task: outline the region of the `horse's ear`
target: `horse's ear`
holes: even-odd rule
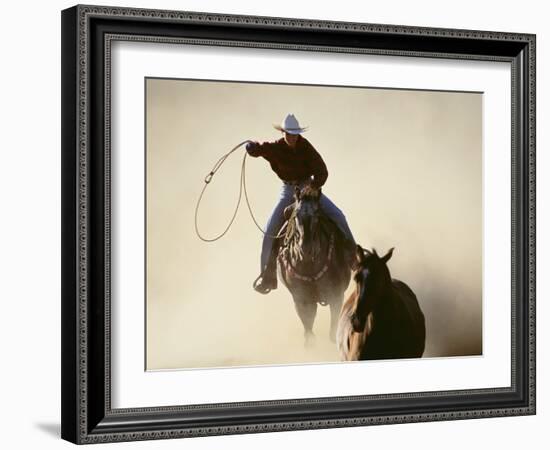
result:
[[[385,263],[387,263],[392,256],[394,249],[394,247],[392,247],[387,253],[385,256],[381,258],[384,262]]]
[[[356,244],[356,255],[355,253],[356,259],[356,263],[360,265],[364,262],[365,256],[363,248],[358,244]]]

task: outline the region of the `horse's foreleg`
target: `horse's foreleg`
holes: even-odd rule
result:
[[[306,347],[311,345],[313,341],[314,337],[312,329],[317,310],[317,303],[312,302],[308,302],[294,301],[295,308],[301,320],[304,327],[304,331],[305,343]]]

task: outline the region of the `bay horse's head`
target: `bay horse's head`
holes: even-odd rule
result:
[[[356,246],[356,269],[353,275],[354,280],[356,284],[356,290],[355,295],[356,299],[351,318],[351,320],[354,331],[360,333],[364,331],[367,318],[370,313],[374,311],[379,304],[391,283],[391,279],[389,270],[386,264],[392,256],[394,248],[390,249],[385,256],[380,257],[374,248],[372,251],[365,250],[359,245]]]
[[[319,225],[321,210],[320,205],[321,189],[309,185],[302,187],[296,186],[294,196],[294,225],[299,238],[298,241],[304,256],[314,256],[310,253],[314,251],[314,243],[317,230]]]

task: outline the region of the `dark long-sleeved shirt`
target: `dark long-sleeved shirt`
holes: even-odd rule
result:
[[[271,167],[280,179],[286,182],[302,181],[313,177],[312,184],[317,187],[321,187],[325,183],[328,176],[328,171],[325,163],[320,155],[304,136],[299,135],[295,148],[291,148],[283,138],[273,142],[266,142],[260,143],[248,151],[249,155],[255,157],[261,156],[269,162]]]

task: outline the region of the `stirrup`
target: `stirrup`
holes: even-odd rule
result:
[[[261,276],[264,274],[260,274],[254,281],[252,286],[254,290],[262,294],[267,294],[276,287],[263,287],[262,285],[264,281],[263,277]]]

